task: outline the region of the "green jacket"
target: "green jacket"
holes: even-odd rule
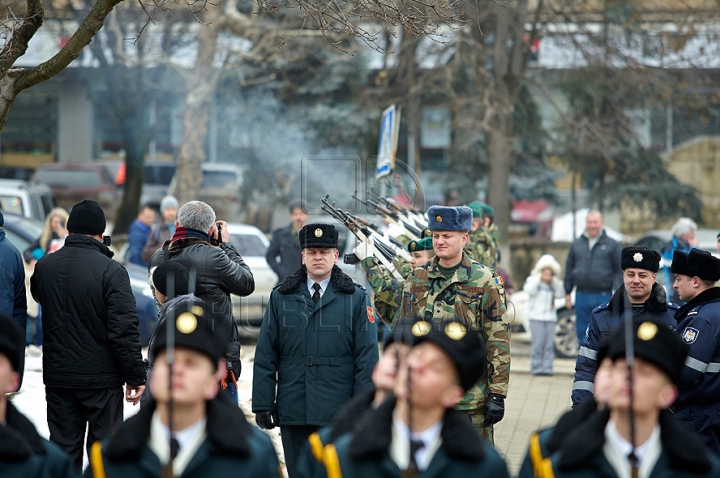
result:
[[[40,437],[34,425],[9,402],[7,401],[6,425],[0,425],[0,476],[5,477],[40,478],[72,478],[76,476],[74,465],[67,454],[55,444]]]
[[[358,424],[352,433],[344,435],[325,447],[323,454],[324,469],[315,475],[330,478],[398,478],[402,476],[402,472],[391,458],[388,451],[391,445],[393,413],[396,399],[392,398],[385,401],[375,410],[367,414]],[[427,468],[418,474],[418,478],[461,478],[472,477],[495,478],[510,478],[505,462],[486,440],[481,439],[463,412],[448,410],[445,415],[441,432],[442,444],[431,460]]]
[[[340,407],[359,392],[373,386],[371,377],[373,369],[378,360],[377,321],[365,290],[335,266],[331,275],[330,284],[318,303],[314,305],[306,285],[307,274],[304,265],[273,291],[266,309],[255,353],[252,398],[253,412],[268,410],[278,412],[280,425],[312,425],[323,426],[329,424]]]
[[[217,397],[207,403],[206,418],[206,439],[190,461],[180,478],[213,478],[227,476],[246,476],[256,478],[281,478],[276,452],[268,435],[248,423],[242,411],[223,397]],[[93,445],[90,455],[90,463],[83,476],[87,478],[157,478],[162,476],[163,465],[147,443],[150,435],[151,421],[156,406],[151,400],[140,412],[123,423],[114,436]]]
[[[446,280],[440,271],[437,257],[424,266],[415,268],[404,284],[401,306],[395,314],[394,323],[404,317],[421,317],[427,320],[461,318],[481,334],[486,343],[488,354],[488,374],[479,381],[464,397],[457,408],[464,410],[481,410],[488,392],[507,396],[510,366],[510,353],[509,348],[510,326],[507,320],[504,289],[501,276],[471,259],[463,253],[462,262],[451,278]]]
[[[486,228],[482,227],[469,233],[469,238],[464,249],[471,259],[481,264],[494,270],[496,268],[497,252],[497,245]]]
[[[384,322],[390,324],[397,309],[400,305],[402,282],[393,277],[387,269],[374,257],[369,257],[361,261],[361,265],[365,271],[367,280],[370,285],[373,292],[373,304],[378,317]],[[405,278],[412,272],[412,269],[407,261],[400,263],[395,263],[398,272]]]

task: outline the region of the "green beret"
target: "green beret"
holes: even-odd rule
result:
[[[478,201],[473,201],[466,206],[472,210],[472,214],[473,218],[483,217],[483,210],[482,205],[483,204]]]
[[[481,204],[480,208],[481,207],[485,215],[488,216],[494,215],[494,208],[488,204],[484,203],[479,203]]]
[[[432,241],[432,237],[425,237],[417,241],[411,241],[408,245],[408,251],[412,253],[413,252],[417,252],[429,250],[433,249]]]

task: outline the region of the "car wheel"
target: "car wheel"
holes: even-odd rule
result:
[[[558,319],[556,323],[554,343],[555,353],[556,357],[561,358],[573,358],[577,357],[579,347],[577,338],[575,320],[575,314],[574,310],[563,309],[558,312]]]

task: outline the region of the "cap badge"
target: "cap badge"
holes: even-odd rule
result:
[[[437,223],[442,222],[442,218],[439,214],[437,217],[436,215],[436,221],[439,222]]]
[[[429,334],[431,328],[430,324],[426,321],[421,320],[417,322],[413,325],[411,330],[413,335],[419,337]]]
[[[184,334],[190,334],[196,329],[197,325],[197,319],[195,315],[189,312],[184,312],[177,317],[176,322],[176,327],[178,331]]]
[[[314,233],[315,237],[319,238],[322,237],[323,233],[322,229],[318,228],[314,231]]]
[[[658,329],[657,325],[652,322],[643,322],[639,327],[637,333],[638,338],[644,341],[648,341],[654,338],[657,333]]]
[[[462,324],[458,322],[450,322],[445,328],[445,334],[451,339],[456,341],[461,340],[465,336],[467,332],[467,328]]]
[[[642,254],[638,252],[633,255],[633,260],[636,262],[640,262],[643,260],[643,256]]]
[[[412,241],[410,244],[410,248],[413,252],[415,250],[417,246],[417,242],[416,241]]]

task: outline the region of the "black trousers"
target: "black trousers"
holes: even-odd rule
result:
[[[302,451],[308,443],[307,438],[321,427],[310,425],[298,425],[294,426],[280,426],[282,444],[289,478],[295,478],[296,471],[295,467]]]
[[[87,441],[85,445],[89,455],[90,446],[96,441],[114,433],[116,429],[123,421],[123,401],[124,395],[122,387],[118,387],[107,389],[92,389],[88,390],[46,387],[47,418],[50,434],[50,440],[55,443],[69,455],[75,466],[76,472],[80,475],[82,471],[83,459],[83,444],[87,428]]]

